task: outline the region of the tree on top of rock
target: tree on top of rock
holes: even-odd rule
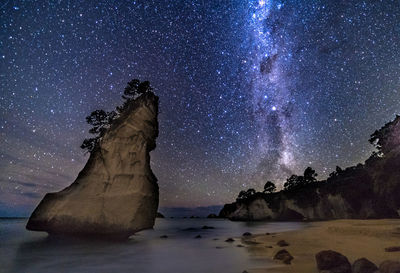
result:
[[[392,121],[387,123],[381,128],[373,133],[370,137],[369,142],[377,148],[379,157],[388,153],[395,148],[400,146],[400,116],[396,114],[396,118]]]
[[[121,112],[126,108],[129,103],[137,98],[143,94],[148,93],[146,92],[150,92],[154,89],[151,86],[149,81],[145,81],[141,82],[141,81],[137,79],[134,79],[127,83],[127,85],[124,90],[124,95],[123,93],[122,97],[125,101],[122,107],[117,107],[117,112]]]
[[[288,178],[284,184],[284,190],[291,190],[301,185],[302,185],[303,181],[303,176],[294,175],[294,174]]]
[[[341,167],[337,166],[336,167],[335,171],[333,171],[333,172],[329,174],[329,178],[332,178],[337,176],[343,172],[343,169]]]
[[[103,110],[95,110],[88,116],[86,118],[87,123],[93,126],[94,127],[89,130],[89,133],[94,134],[101,134],[107,129],[108,129],[112,121],[115,117],[116,116],[116,112],[115,111],[107,112]]]
[[[257,193],[256,192],[254,189],[251,188],[246,191],[242,190],[242,192],[241,190],[236,200],[238,201],[242,200],[246,200],[247,199]]]
[[[303,187],[304,186],[308,184],[316,182],[317,180],[316,178],[318,175],[315,170],[310,167],[307,167],[304,172],[303,176],[294,175],[290,176],[284,184],[284,190],[290,190]]]
[[[95,137],[86,139],[82,142],[81,148],[87,150],[87,152],[91,152],[95,149],[98,144],[100,138],[110,126],[112,122],[117,115],[115,111],[107,112],[103,110],[95,110],[88,116],[86,118],[87,123],[93,126],[89,131],[90,135],[91,134],[97,135]]]
[[[276,191],[276,187],[274,183],[270,181],[267,181],[265,185],[264,184],[264,188],[263,192],[269,194],[267,193],[272,193]]]
[[[151,86],[149,81],[145,81],[141,82],[137,79],[132,79],[127,85],[124,90],[124,95],[121,95],[124,101],[122,106],[117,106],[117,112],[115,111],[107,112],[103,110],[95,110],[88,116],[86,118],[87,123],[93,126],[89,131],[90,134],[96,135],[96,137],[85,139],[80,147],[88,152],[92,152],[98,145],[100,139],[106,131],[108,129],[109,129],[112,123],[119,115],[122,111],[126,109],[127,105],[142,95],[153,90]]]
[[[304,183],[306,184],[316,182],[317,180],[316,178],[318,175],[315,170],[310,167],[307,167],[305,170],[303,175],[304,179]]]

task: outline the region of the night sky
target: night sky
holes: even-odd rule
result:
[[[156,150],[151,153],[152,168],[159,181],[161,207],[185,206],[189,207],[215,205],[233,201],[240,190],[253,187],[260,191],[268,178],[280,185],[292,173],[300,174],[306,166],[312,166],[323,179],[337,166],[346,167],[365,161],[373,149],[368,142],[369,135],[400,112],[400,1],[263,1],[172,1],[2,1],[0,9],[0,212],[17,213],[32,210],[46,192],[57,191],[72,183],[88,158],[79,147],[89,128],[84,119],[94,109],[111,110],[122,102],[121,95],[127,82],[133,78],[150,81],[160,99],[160,131]]]

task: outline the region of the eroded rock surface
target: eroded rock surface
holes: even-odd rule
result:
[[[127,237],[138,231],[153,227],[158,207],[158,189],[157,180],[150,167],[150,151],[156,148],[156,139],[158,135],[158,97],[150,92],[143,95],[131,103],[113,123],[101,139],[97,148],[92,152],[88,161],[76,179],[70,186],[59,192],[46,194],[31,216],[27,224],[27,229],[51,233]]]

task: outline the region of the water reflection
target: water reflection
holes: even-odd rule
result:
[[[24,230],[25,221],[13,223],[0,221],[0,235],[0,241],[6,243],[0,247],[2,257],[0,261],[11,272],[30,272],[34,273],[59,272],[105,272],[109,273],[142,272],[148,273],[179,272],[191,272],[195,273],[214,272],[241,272],[247,268],[264,267],[268,262],[267,258],[252,258],[244,247],[236,247],[241,242],[230,243],[224,242],[227,237],[237,237],[246,232],[257,233],[274,232],[297,229],[303,227],[303,223],[245,223],[214,219],[159,219],[154,230],[143,231],[125,241],[115,241],[89,240],[81,238],[56,237],[34,232]],[[207,229],[202,229],[203,226],[214,227]],[[164,234],[168,238],[160,238]],[[202,238],[196,240],[198,234]]]

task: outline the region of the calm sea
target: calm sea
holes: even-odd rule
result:
[[[278,232],[300,229],[304,227],[305,223],[283,222],[259,222],[255,223],[233,222],[227,220],[217,219],[157,219],[154,230],[148,230],[137,233],[127,241],[121,242],[99,241],[91,241],[79,239],[49,237],[46,233],[34,232],[25,230],[26,219],[0,219],[0,272],[42,273],[55,272],[60,273],[64,272],[79,273],[93,272],[116,273],[161,273],[166,272],[181,273],[214,273],[240,273],[247,269],[265,267],[269,262],[268,257],[252,257],[245,248],[237,247],[241,240],[230,243],[224,241],[229,237],[239,237],[245,232],[257,233]],[[214,229],[200,229],[205,225],[214,227]],[[168,235],[167,239],[159,238],[163,235]],[[198,235],[202,236],[198,239],[194,238]]]

